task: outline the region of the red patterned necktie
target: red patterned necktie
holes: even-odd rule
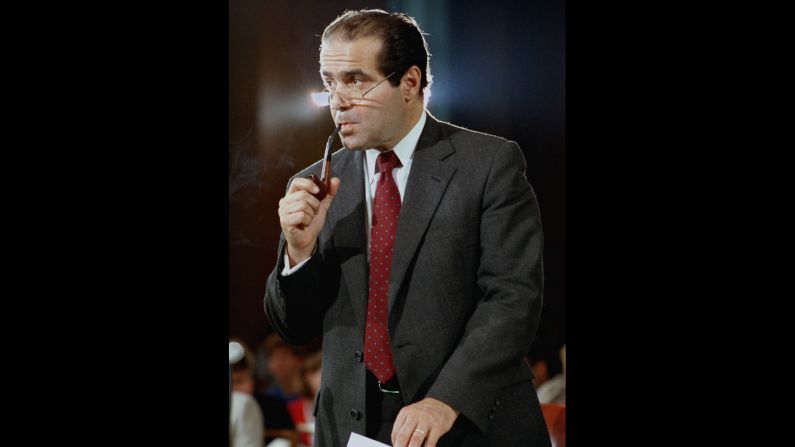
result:
[[[395,375],[392,349],[389,342],[388,323],[388,293],[394,243],[401,204],[400,194],[396,183],[392,176],[392,170],[401,163],[392,150],[378,155],[377,162],[380,174],[373,203],[371,227],[369,282],[368,304],[365,337],[365,365],[384,384]]]

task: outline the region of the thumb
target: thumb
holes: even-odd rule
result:
[[[339,188],[341,182],[338,177],[333,177],[330,182],[330,188],[326,196],[320,203],[321,207],[321,212],[324,212],[330,207],[331,203],[335,197]]]
[[[333,177],[331,180],[330,185],[330,189],[327,193],[327,199],[329,196],[332,200],[336,195],[338,190],[341,183],[340,179],[337,177]]]

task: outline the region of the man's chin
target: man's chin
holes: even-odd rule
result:
[[[342,137],[341,141],[344,147],[349,150],[358,151],[369,149],[366,147],[359,142],[355,141],[354,139]]]

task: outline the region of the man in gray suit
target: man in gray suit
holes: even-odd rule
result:
[[[528,366],[522,359],[532,343],[539,319],[543,295],[542,230],[536,198],[524,175],[526,164],[519,147],[511,141],[439,122],[424,109],[431,79],[427,45],[415,20],[403,14],[373,10],[346,12],[329,25],[322,36],[320,71],[329,95],[330,109],[345,147],[333,155],[331,189],[321,201],[314,197],[318,187],[306,176],[321,173],[318,162],[293,177],[278,208],[282,231],[277,266],[269,277],[264,308],[275,330],[288,342],[301,345],[323,336],[322,385],[315,402],[317,446],[343,446],[353,431],[395,446],[548,446],[549,439]]]

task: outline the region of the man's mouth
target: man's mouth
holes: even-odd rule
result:
[[[357,123],[355,123],[347,121],[343,121],[339,123],[340,129],[340,135],[343,136],[347,136],[351,135],[354,130],[353,125]]]

